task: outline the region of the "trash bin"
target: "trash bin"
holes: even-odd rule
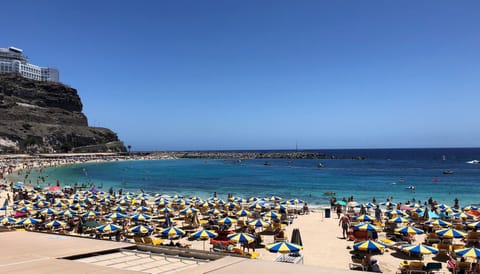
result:
[[[331,209],[326,207],[325,209],[324,207],[325,214],[325,218],[330,218],[331,214]]]

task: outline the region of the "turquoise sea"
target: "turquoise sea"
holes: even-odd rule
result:
[[[38,179],[42,184],[41,176],[45,178],[44,185],[55,184],[58,179],[63,185],[88,184],[92,183],[106,191],[112,186],[116,192],[120,187],[125,191],[140,191],[191,196],[211,197],[214,191],[222,198],[226,198],[229,193],[238,196],[248,197],[255,196],[260,197],[276,195],[286,198],[298,198],[306,201],[311,205],[327,205],[330,196],[324,192],[334,192],[337,198],[354,196],[355,200],[362,202],[370,202],[374,196],[378,202],[385,201],[387,197],[393,197],[393,202],[402,202],[413,199],[424,201],[431,197],[439,202],[452,204],[455,197],[459,199],[461,205],[480,203],[480,164],[470,164],[465,162],[480,158],[480,148],[455,149],[375,149],[353,150],[320,150],[327,154],[347,157],[356,156],[367,156],[367,160],[295,160],[289,161],[285,159],[269,160],[259,159],[238,161],[229,159],[211,160],[193,159],[111,162],[83,164],[47,169],[40,174],[32,172],[28,179],[35,183]],[[446,170],[453,170],[453,174],[442,174]],[[407,186],[414,186],[415,190],[408,190]],[[319,163],[323,164],[323,168],[318,167]],[[264,165],[267,160],[270,165]]]

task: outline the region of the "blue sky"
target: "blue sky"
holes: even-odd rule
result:
[[[0,47],[16,46],[22,48],[33,64],[60,68],[61,81],[79,90],[90,125],[107,127],[118,133],[119,137],[134,150],[246,149],[293,149],[297,141],[300,148],[471,147],[480,147],[480,133],[478,105],[480,101],[480,1],[357,1],[224,1],[31,1],[2,2],[2,26],[0,34]]]

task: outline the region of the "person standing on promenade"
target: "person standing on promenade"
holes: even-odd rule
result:
[[[349,217],[345,214],[340,218],[339,222],[339,226],[342,226],[342,230],[343,238],[346,239],[346,234],[347,236],[348,229],[350,225],[350,221]]]

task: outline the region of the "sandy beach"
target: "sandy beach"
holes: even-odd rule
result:
[[[314,266],[326,269],[349,270],[353,248],[354,241],[342,238],[342,231],[336,213],[326,217],[324,208],[310,208],[308,214],[289,214],[291,217],[290,224],[284,225],[286,237],[290,239],[294,229],[299,229],[303,244],[303,250],[299,253],[303,254],[303,265]],[[382,254],[377,254],[371,257],[377,261],[380,271],[384,273],[395,273],[403,261],[418,261],[419,257],[411,257],[394,247],[387,247]],[[213,247],[209,242],[189,240],[185,237],[178,240],[178,244],[187,246],[191,249],[204,250],[204,245],[208,251]],[[256,260],[274,261],[281,254],[273,253],[261,247],[256,247]],[[423,256],[423,263],[434,262],[441,262],[443,271],[448,271],[446,267],[446,258],[440,258],[433,255]],[[155,201],[155,197],[148,197],[143,204],[155,212],[145,212],[145,214],[160,215]],[[188,208],[188,206],[176,206],[175,211],[172,215],[175,219],[178,227],[185,226],[184,217],[179,213],[180,209]],[[22,168],[36,168],[44,166],[52,161],[46,160],[48,162],[38,161],[31,165],[17,165],[13,172],[17,172]],[[103,224],[110,222],[102,216],[112,211],[108,208],[115,206],[113,202],[109,207],[102,207],[102,214],[94,219]],[[264,246],[275,242],[274,235],[259,233]],[[8,186],[0,194],[0,204],[4,206],[7,195],[15,197]],[[424,243],[424,235],[415,235],[413,243]],[[80,235],[76,229],[62,233],[64,235]],[[386,232],[382,231],[377,234],[380,240],[387,238]],[[54,164],[72,164],[72,160],[60,160]],[[354,215],[358,215],[358,209],[349,213],[353,222]],[[92,193],[80,192],[83,197],[92,196]],[[132,207],[139,208],[139,204],[131,200]],[[5,215],[13,214],[15,210],[6,210]],[[132,196],[140,200],[141,192]],[[59,199],[59,200],[72,203],[71,199]],[[32,186],[24,186],[28,191],[32,191]],[[366,212],[373,216],[373,208]],[[139,212],[128,211],[129,216]],[[454,243],[461,244],[460,240],[454,239]],[[49,221],[58,217],[48,216]],[[290,207],[300,209],[301,205]],[[78,212],[87,212],[86,208]],[[383,225],[388,218],[383,218]],[[241,248],[238,243],[233,246]],[[200,218],[208,219],[207,215]],[[92,235],[82,235],[87,238]],[[133,242],[131,238],[125,240]],[[169,241],[164,239],[163,244]],[[14,205],[11,201],[8,205]],[[237,227],[232,225],[232,229]],[[134,224],[129,222],[132,227]]]

